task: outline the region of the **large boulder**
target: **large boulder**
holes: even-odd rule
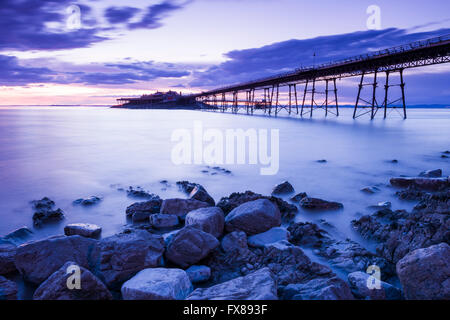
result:
[[[49,276],[55,272],[68,261],[72,261],[81,267],[89,268],[93,265],[90,259],[90,254],[96,246],[97,241],[76,235],[74,236],[58,236],[52,237],[42,240],[30,242],[22,245],[18,247],[15,256],[15,265],[26,281],[39,284],[46,280]]]
[[[272,192],[272,195],[285,195],[290,194],[295,192],[295,191],[292,185],[287,181],[284,182],[275,186]]]
[[[288,231],[284,228],[280,227],[275,227],[263,233],[258,234],[248,237],[248,245],[252,247],[263,247],[269,244],[285,240],[285,241],[289,240],[290,235]]]
[[[337,202],[333,202],[320,199],[316,198],[306,197],[301,200],[299,204],[302,208],[310,210],[315,210],[319,211],[326,210],[339,210],[343,208],[343,204]]]
[[[392,186],[400,188],[404,188],[413,187],[420,190],[437,191],[445,188],[450,186],[449,178],[433,178],[411,177],[413,178],[407,177],[401,177],[397,178],[393,178],[389,180]]]
[[[179,225],[179,219],[176,215],[166,214],[151,214],[149,218],[149,222],[152,227],[156,229],[168,229],[176,227]]]
[[[348,281],[350,285],[350,288],[354,296],[360,299],[369,300],[400,300],[403,298],[401,290],[395,287],[390,284],[380,280],[376,280],[372,276],[365,272],[358,271],[348,274]],[[379,281],[377,288],[375,281]]]
[[[192,285],[186,272],[180,269],[153,268],[151,269],[146,269],[141,271],[131,279],[124,283],[121,289],[122,295],[124,300],[184,300],[193,289]]]
[[[77,266],[77,264],[73,262],[67,262],[38,287],[34,294],[33,299],[36,300],[111,300],[112,296],[104,284],[88,270],[85,268]],[[79,268],[80,276],[79,282],[80,288],[76,288],[69,289],[68,284],[76,284],[76,281],[72,281],[71,277],[77,276],[76,272],[70,267]]]
[[[173,199],[168,199],[164,200],[162,204],[160,213],[167,214],[173,214],[179,217],[183,217],[191,211],[201,208],[210,207],[211,205],[205,202],[200,201],[193,199],[185,199],[175,198]]]
[[[225,220],[226,228],[227,232],[238,231],[236,230],[243,231],[248,235],[252,235],[264,232],[270,229],[270,228],[280,226],[281,222],[281,214],[277,206],[267,199],[259,199],[251,202],[247,202],[232,210],[227,216]]]
[[[101,235],[102,228],[98,226],[93,224],[75,223],[74,224],[70,224],[66,226],[65,225],[64,231],[65,235],[69,236],[74,235],[78,235],[89,238],[97,238]]]
[[[214,249],[219,246],[219,241],[212,235],[191,226],[186,226],[178,232],[168,241],[166,254],[166,258],[172,262],[184,268],[188,267],[198,262],[207,256]]]
[[[18,286],[14,282],[7,279],[1,276],[0,277],[0,301],[3,300],[17,300],[18,298]]]
[[[203,208],[197,209],[188,213],[185,219],[186,226],[190,225],[200,229],[205,232],[209,233],[218,238],[222,235],[224,227],[224,216],[223,212],[220,208],[216,207],[209,207],[207,208]]]
[[[277,300],[277,287],[276,282],[272,273],[268,268],[263,268],[246,276],[237,278],[208,288],[198,288],[187,297],[187,300]]]
[[[221,243],[221,247],[224,252],[231,252],[235,251],[240,252],[248,249],[247,238],[247,234],[246,236],[245,232],[239,231],[233,231],[223,237]]]
[[[418,249],[409,253],[398,262],[396,267],[398,276],[402,285],[406,299],[417,300],[450,300],[450,247],[446,242],[426,248]]]
[[[287,300],[355,300],[347,284],[342,280],[336,277],[331,278],[319,278],[308,281],[306,283],[290,284],[285,287],[283,291],[283,298]]]
[[[142,230],[137,230],[132,232],[119,234],[105,238],[99,241],[93,254],[93,262],[95,262],[95,274],[110,288],[116,288],[124,282],[131,278],[138,272],[144,269],[149,268],[163,266],[164,241],[162,236],[150,234],[149,232]]]
[[[150,200],[143,202],[138,202],[131,205],[126,209],[126,215],[134,221],[132,222],[137,222],[144,221],[148,219],[150,215],[155,214],[160,212],[162,201],[158,196],[154,195]]]
[[[5,274],[11,273],[17,270],[14,262],[14,258],[16,251],[16,246],[13,244],[9,242],[2,242],[0,239],[0,275]]]

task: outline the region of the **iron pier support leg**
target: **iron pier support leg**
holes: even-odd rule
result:
[[[363,86],[364,77],[365,73],[363,72],[361,76],[361,78],[358,91],[356,102],[353,115],[353,119],[357,118],[356,117],[357,110],[360,99],[360,97]]]
[[[295,98],[296,112],[298,116],[299,113],[298,106],[297,91],[297,87],[295,83],[294,86]]]
[[[288,110],[289,115],[291,114],[292,104],[292,86],[293,85],[289,84],[289,112]]]
[[[385,90],[384,107],[384,119],[388,118],[387,117],[388,98],[389,84],[389,79],[390,71],[386,71],[386,77]]]
[[[334,87],[335,102],[336,106],[336,116],[340,116],[339,115],[338,98],[337,93],[336,78],[333,79]]]
[[[314,101],[315,95],[315,83],[316,79],[314,77],[313,81],[312,94],[311,104],[311,108],[310,117],[314,116],[313,115],[313,111],[315,100]]]
[[[375,111],[376,97],[377,79],[377,71],[376,69],[374,75],[373,92],[372,98],[371,115],[371,119],[374,119],[375,115]]]
[[[276,97],[275,115],[279,114],[278,113],[279,99],[279,84],[277,84]]]
[[[324,81],[326,81],[326,85],[325,96],[326,94],[325,101],[325,108],[326,112],[325,115],[327,118],[328,112],[328,90],[329,92],[328,87],[329,81],[328,79]]]
[[[400,85],[402,93],[402,101],[403,105],[404,119],[407,119],[406,107],[405,90],[405,85],[403,75],[403,69],[400,69],[400,77],[401,83]]]
[[[304,90],[303,100],[301,110],[301,117],[303,117],[303,112],[306,98],[308,86],[309,80],[307,80]]]

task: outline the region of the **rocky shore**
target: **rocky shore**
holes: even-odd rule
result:
[[[249,191],[229,195],[216,202],[202,185],[185,181],[175,183],[187,197],[164,199],[137,187],[126,190],[128,196],[141,199],[127,208],[125,214],[129,222],[119,234],[101,238],[101,226],[83,223],[65,225],[65,234],[30,242],[31,229],[22,228],[0,238],[0,299],[18,299],[17,275],[35,287],[33,300],[108,300],[112,299],[139,300],[201,300],[224,299],[251,300],[343,300],[364,299],[385,300],[420,299],[450,299],[450,178],[441,176],[443,171],[434,170],[422,173],[417,177],[400,177],[391,179],[390,184],[400,200],[418,202],[411,212],[403,210],[392,211],[389,204],[380,204],[374,213],[352,221],[352,227],[364,238],[378,243],[376,251],[372,252],[353,240],[336,238],[318,225],[310,222],[294,222],[299,209],[315,212],[341,210],[345,204],[311,197],[304,192],[298,193],[288,181],[275,186],[272,195],[262,195]],[[48,223],[64,223],[64,213],[50,198],[31,202],[34,210],[33,220],[36,228]],[[95,196],[74,201],[74,205],[94,206],[103,199]],[[78,275],[69,270],[78,270],[80,288],[69,288],[69,278]],[[379,187],[367,187],[361,190],[369,194],[379,191]],[[321,264],[311,257],[311,253],[328,264]],[[375,268],[379,272],[372,275],[367,271]]]

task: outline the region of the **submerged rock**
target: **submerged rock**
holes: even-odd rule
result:
[[[70,236],[74,235],[78,235],[89,238],[99,238],[102,231],[102,228],[98,226],[93,224],[76,223],[74,224],[70,224],[66,226],[65,225],[64,231],[65,235]]]
[[[172,262],[184,268],[188,267],[198,262],[207,256],[214,249],[219,246],[219,242],[215,237],[208,233],[202,231],[191,226],[186,226],[169,239],[167,246],[166,258]]]
[[[187,269],[186,272],[188,274],[189,278],[192,283],[198,283],[208,281],[211,276],[211,269],[207,266],[202,265],[200,266],[192,266]]]
[[[368,194],[374,194],[380,192],[380,189],[378,187],[374,186],[367,186],[369,187],[364,187],[361,191]]]
[[[211,205],[211,206],[215,206],[215,202],[213,198],[211,197],[203,186],[199,184],[193,183],[191,183],[187,181],[180,181],[176,183],[182,191],[189,195],[189,199],[194,199],[200,201],[205,202]]]
[[[284,240],[288,240],[290,236],[289,231],[288,232],[285,228],[279,227],[275,227],[263,233],[258,234],[248,237],[248,245],[252,247],[263,247],[269,244]]]
[[[397,273],[403,288],[406,299],[417,300],[450,300],[450,246],[446,243],[441,243],[427,248],[418,249],[408,254],[397,263]]]
[[[169,229],[177,227],[179,224],[179,219],[176,215],[166,214],[154,214],[150,215],[149,220],[151,226],[156,229]]]
[[[232,210],[227,216],[225,220],[226,228],[227,232],[237,231],[243,231],[248,235],[252,235],[264,232],[274,227],[280,226],[281,222],[281,214],[277,206],[268,200],[266,199],[259,199],[251,202],[247,202]]]
[[[211,234],[217,238],[221,236],[223,232],[224,226],[224,216],[223,212],[220,208],[216,207],[210,207],[206,208],[202,208],[194,210],[188,213],[185,220],[186,226],[190,225],[199,229],[203,231]]]
[[[144,221],[148,219],[150,215],[155,214],[160,212],[162,201],[159,197],[155,195],[151,200],[144,202],[138,202],[131,205],[127,207],[126,212],[127,217],[131,218],[135,222]]]
[[[131,185],[126,191],[128,197],[144,199],[152,199],[156,197],[158,196],[156,195],[151,193],[138,186],[139,187],[133,188]]]
[[[161,211],[160,213],[167,214],[173,214],[178,216],[182,218],[191,211],[201,208],[210,207],[211,205],[205,202],[200,201],[193,199],[183,199],[175,198],[173,199],[167,199],[162,202]]]
[[[33,233],[28,227],[22,227],[8,234],[2,238],[0,238],[0,242],[3,241],[11,243],[17,245],[19,245],[25,242],[30,239]]]
[[[392,205],[392,203],[387,201],[385,202],[381,202],[376,205],[369,206],[369,209],[377,210],[390,209]]]
[[[284,182],[275,186],[272,192],[272,195],[284,195],[294,193],[295,191],[292,185],[287,181]]]
[[[353,295],[359,299],[368,300],[402,300],[403,298],[401,290],[395,287],[390,284],[383,281],[379,280],[378,289],[372,281],[376,280],[367,273],[359,271],[348,274],[348,281]]]
[[[92,262],[95,263],[94,273],[110,288],[116,288],[125,281],[129,279],[142,269],[149,268],[158,267],[163,265],[164,242],[161,236],[152,234],[143,230],[137,230],[130,233],[124,233],[105,238],[99,241],[92,255]]]
[[[392,186],[400,188],[404,188],[413,187],[419,190],[438,191],[448,187],[450,187],[449,178],[419,178],[401,177],[399,178],[390,178],[390,182]]]
[[[300,202],[300,206],[303,208],[310,210],[338,210],[343,209],[343,204],[336,202],[332,202],[316,198],[304,197]]]
[[[290,199],[292,201],[297,203],[301,201],[303,198],[307,197],[307,194],[304,192],[300,193],[299,193]]]
[[[14,282],[9,280],[4,277],[0,276],[0,301],[3,300],[17,300],[18,298],[18,286]]]
[[[435,169],[437,170],[432,170],[424,171],[419,174],[419,177],[433,178],[437,178],[442,177],[442,170],[440,169]]]
[[[84,199],[83,198],[73,201],[74,206],[75,205],[90,206],[95,205],[102,201],[102,197],[92,196],[91,197]]]
[[[34,294],[33,299],[36,300],[111,300],[112,296],[104,284],[88,270],[85,268],[77,266],[77,264],[73,262],[66,262],[60,269],[55,272],[45,281],[38,287]],[[80,288],[68,289],[68,283],[75,285],[76,281],[72,281],[68,278],[76,274],[74,272],[75,268],[79,268],[81,278],[79,279]]]
[[[277,286],[273,275],[268,268],[263,268],[246,276],[237,278],[208,288],[198,288],[187,297],[187,300],[278,300],[277,293]]]
[[[141,271],[132,278],[123,284],[121,291],[124,300],[184,300],[193,290],[192,285],[186,272],[180,269],[154,268],[146,269]]]
[[[56,222],[60,221],[64,219],[64,215],[63,211],[59,208],[54,211],[55,202],[46,197],[40,200],[36,200],[31,202],[35,211],[32,218],[35,227],[41,227],[44,223]]]
[[[18,247],[15,256],[15,265],[24,278],[26,280],[35,284],[39,284],[46,280],[51,274],[55,272],[68,261],[72,261],[81,267],[89,268],[93,265],[90,259],[90,254],[98,241],[76,235],[74,236],[59,236],[51,237],[46,239],[27,243]]]

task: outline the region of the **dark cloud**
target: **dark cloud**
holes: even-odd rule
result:
[[[94,43],[105,40],[106,39],[97,35],[98,30],[94,28],[88,29],[84,28],[68,32],[61,30],[59,32],[51,31],[47,28],[47,23],[61,23],[63,26],[67,20],[66,9],[75,2],[71,0],[1,0],[0,7],[0,30],[2,30],[0,37],[0,50],[12,49],[13,50],[47,50],[68,49],[86,47]],[[92,25],[92,20],[90,17],[90,7],[83,5],[79,5],[85,25]]]
[[[24,67],[20,65],[16,57],[10,56],[0,55],[0,86],[9,86],[26,85],[32,83],[36,83],[52,81],[56,73],[47,68],[36,68]]]
[[[129,21],[132,17],[140,11],[140,9],[132,7],[110,7],[105,10],[105,16],[109,23],[115,24],[116,23],[125,23]]]
[[[409,33],[408,30],[391,28],[392,29],[364,31],[302,40],[290,40],[273,44],[258,48],[232,51],[224,55],[230,59],[203,72],[195,72],[191,85],[200,87],[219,86],[257,79],[293,70],[302,66],[311,66],[315,64],[325,63],[358,55],[381,49],[408,43],[450,33],[450,29],[443,29],[427,32]]]
[[[148,7],[146,12],[141,21],[135,23],[131,23],[127,26],[131,29],[145,28],[149,29],[153,29],[158,28],[162,26],[162,19],[168,16],[172,12],[183,8],[187,4],[192,1],[189,0],[181,4],[179,4],[174,1],[166,0],[158,4],[152,5]]]

